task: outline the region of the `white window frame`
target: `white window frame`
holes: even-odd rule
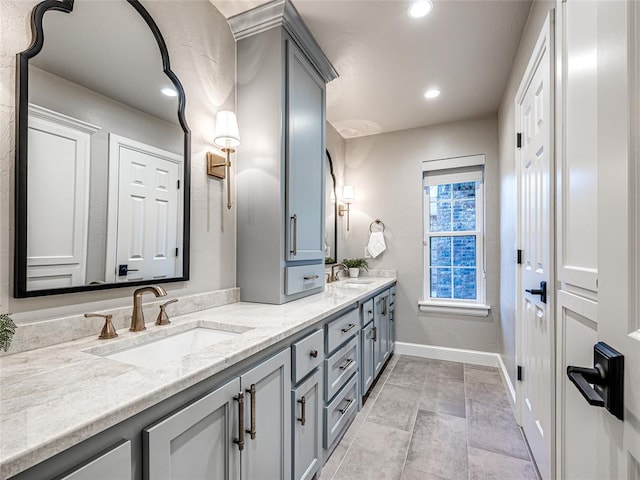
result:
[[[422,170],[423,182],[423,298],[419,303],[420,310],[424,312],[458,314],[481,316],[487,316],[490,308],[486,303],[485,238],[485,208],[484,155],[470,156],[424,162]],[[456,299],[440,299],[431,297],[430,253],[430,239],[435,237],[468,236],[476,236],[476,300]],[[445,184],[466,182],[475,181],[479,182],[476,194],[476,231],[446,232],[429,232],[430,196],[424,192],[424,187]]]

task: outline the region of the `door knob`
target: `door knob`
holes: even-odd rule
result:
[[[540,288],[538,289],[526,289],[525,291],[533,295],[540,295],[540,298],[542,302],[546,304],[547,302],[547,282],[545,281],[541,281],[540,284]]]
[[[594,368],[567,366],[567,376],[591,406],[604,407],[618,419],[623,420],[624,404],[624,356],[603,342],[599,342],[594,347]]]

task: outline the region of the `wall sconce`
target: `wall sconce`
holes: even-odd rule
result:
[[[218,112],[216,120],[216,128],[214,140],[215,144],[221,147],[222,152],[226,152],[226,161],[220,162],[223,158],[211,152],[207,152],[207,173],[221,179],[227,179],[227,208],[231,210],[231,193],[230,170],[231,165],[230,156],[240,144],[239,130],[235,113],[227,110],[223,110]]]
[[[355,197],[354,194],[354,190],[352,186],[345,185],[343,188],[343,199],[344,205],[339,205],[339,215],[344,216],[346,212],[347,222],[347,232],[350,228],[350,205],[353,201]]]

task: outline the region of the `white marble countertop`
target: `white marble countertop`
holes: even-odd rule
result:
[[[120,329],[118,339],[99,340],[94,336],[0,358],[0,478],[7,478],[43,461],[201,381],[322,320],[374,292],[395,282],[395,278],[366,277],[367,284],[345,286],[346,281],[328,285],[324,292],[282,305],[272,305],[240,302],[171,318],[171,326],[157,326],[148,323],[146,332],[136,333]],[[160,335],[194,321],[208,321],[243,333],[224,342],[213,345],[178,359],[152,371],[92,354],[86,351],[96,351],[144,342],[147,335]]]

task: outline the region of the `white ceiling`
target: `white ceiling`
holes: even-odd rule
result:
[[[531,0],[434,0],[434,9],[430,15],[421,19],[408,18],[408,0],[294,0],[294,5],[340,76],[327,86],[327,119],[346,138],[412,128],[483,116],[497,112],[531,4]],[[257,0],[210,0],[227,17],[266,2]],[[423,94],[429,87],[442,90],[440,98],[425,100]]]
[[[116,2],[108,0],[76,1],[72,13],[48,11],[43,19],[44,45],[40,53],[31,60],[30,64],[153,116],[174,124],[178,123],[178,99],[160,94],[161,88],[174,86],[163,70],[162,58],[156,39],[143,18],[126,2]]]

